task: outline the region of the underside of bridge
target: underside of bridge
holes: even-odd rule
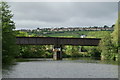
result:
[[[99,38],[69,38],[55,37],[16,37],[17,41],[16,44],[21,45],[54,45],[53,53],[54,51],[53,58],[55,60],[62,60],[62,46],[65,45],[73,45],[88,46],[98,46],[101,39]]]

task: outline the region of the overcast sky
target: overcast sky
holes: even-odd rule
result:
[[[77,27],[94,26],[102,26],[106,25],[110,26],[116,22],[118,13],[118,3],[116,2],[13,2],[8,4],[12,7],[10,7],[11,10],[14,15],[13,19],[16,24],[16,28],[19,29],[34,29],[40,27],[38,28],[55,27]]]

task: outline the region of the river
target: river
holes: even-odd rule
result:
[[[22,61],[16,62],[17,63],[8,67],[4,67],[3,70],[3,78],[118,78],[118,66],[116,62],[114,61],[105,61],[97,60],[89,58],[65,58],[62,60],[58,61],[54,61],[51,59],[32,58],[28,58],[30,59],[26,59]]]

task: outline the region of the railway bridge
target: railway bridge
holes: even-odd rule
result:
[[[101,39],[99,38],[72,38],[58,37],[16,37],[17,41],[16,44],[21,45],[54,45],[54,49],[52,50],[54,50],[53,59],[56,60],[62,60],[62,46],[65,45],[73,45],[88,46],[98,46]]]

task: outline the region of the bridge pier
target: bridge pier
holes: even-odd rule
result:
[[[55,45],[53,51],[54,52],[53,56],[53,60],[62,60],[62,45]]]

